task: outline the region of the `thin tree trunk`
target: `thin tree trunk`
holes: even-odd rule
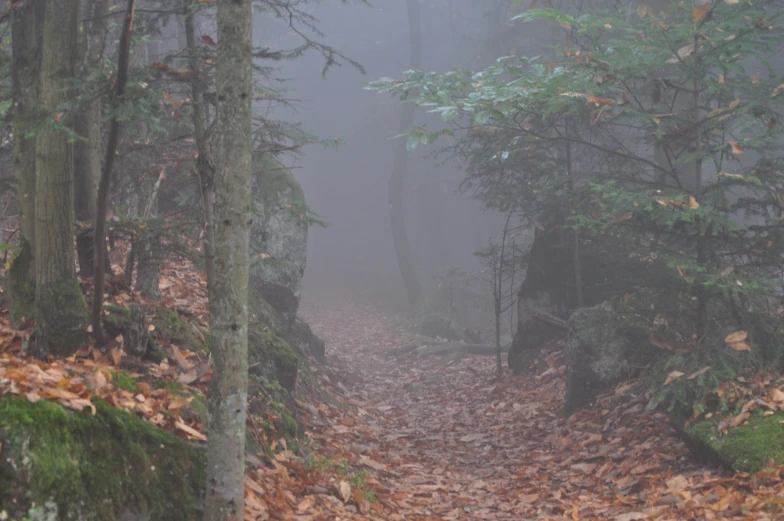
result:
[[[696,123],[695,138],[695,195],[698,202],[702,200],[702,190],[703,160],[701,156],[702,150],[702,117],[700,105],[700,80],[695,77],[693,91],[693,103],[694,119]],[[703,284],[698,282],[696,293],[697,302],[696,319],[696,334],[698,342],[706,334],[708,326],[708,296]],[[710,226],[703,227],[703,223],[698,220],[697,257],[697,263],[702,267],[706,266],[708,259],[708,246],[706,234],[710,233]],[[698,55],[700,40],[695,36],[694,40],[695,54]],[[699,58],[695,66],[702,67]],[[696,277],[703,277],[700,273]]]
[[[196,42],[194,13],[191,9],[185,16],[185,24],[186,42],[189,52],[191,69],[199,73],[191,82],[193,103],[192,117],[198,154],[196,165],[201,190],[204,215],[205,236],[203,245],[205,254],[205,258],[208,288],[215,276],[214,259],[214,218],[213,214],[214,200],[214,182],[215,170],[209,145],[206,128],[206,115],[204,105],[204,79],[196,52]]]
[[[35,156],[36,138],[24,138],[27,129],[34,123],[32,119],[37,114],[41,57],[41,42],[43,31],[45,2],[27,2],[17,7],[12,26],[13,139],[13,161],[17,186],[17,197],[19,209],[20,253],[14,257],[8,273],[9,283],[8,288],[11,300],[10,312],[12,323],[17,324],[34,315],[35,291],[35,194],[36,160]]]
[[[218,39],[216,81],[218,106],[218,167],[215,173],[215,277],[209,288],[212,352],[214,362],[208,402],[209,421],[207,455],[207,485],[205,497],[205,521],[242,521],[244,517],[245,430],[248,381],[248,318],[249,240],[251,220],[252,130],[252,0],[217,0],[217,31]]]
[[[91,277],[94,271],[93,234],[92,224],[96,214],[97,189],[101,168],[101,100],[94,97],[75,114],[75,131],[83,139],[76,142],[74,149],[74,165],[75,169],[74,196],[75,215],[77,221],[90,223],[90,227],[80,230],[77,234],[77,255],[79,262],[80,274],[85,277]],[[96,76],[92,71],[101,69],[104,63],[109,30],[107,24],[108,0],[88,0],[82,2],[85,6],[82,29],[79,36],[78,77],[88,81],[95,80]]]
[[[59,112],[59,106],[70,99],[69,80],[74,77],[76,40],[78,26],[79,0],[51,0],[47,5],[44,23],[39,103],[40,112],[47,115],[44,128],[38,135],[36,144],[35,271],[36,284],[35,301],[37,327],[36,336],[36,349],[39,354],[69,355],[80,347],[86,339],[87,313],[85,301],[76,277],[73,238],[74,211],[73,202],[73,151],[63,127],[73,127],[73,114]]]
[[[422,291],[410,250],[405,220],[404,194],[404,182],[408,158],[408,153],[405,139],[398,141],[388,185],[388,199],[390,220],[396,256],[410,306],[413,310],[420,305],[422,297]],[[422,37],[419,5],[418,0],[407,0],[410,41],[410,61],[412,69],[422,69]],[[415,108],[413,104],[407,103],[402,106],[399,133],[403,133],[413,125]]]
[[[149,195],[145,201],[140,201],[139,208],[140,215],[148,224],[142,233],[142,237],[137,243],[138,263],[135,290],[149,298],[155,299],[160,298],[160,271],[162,262],[163,250],[161,243],[162,223],[158,220],[150,220],[158,216],[158,196],[161,184],[166,175],[162,168],[156,180],[148,176],[143,182],[146,186],[142,192]]]
[[[585,306],[582,276],[582,269],[580,259],[579,234],[576,228],[573,232],[573,253],[572,264],[576,299],[577,307],[581,308]],[[567,141],[565,146],[566,148],[566,163],[567,169],[568,187],[573,204],[576,202],[574,198],[574,182],[571,147],[571,142]],[[568,117],[565,122],[567,136],[571,135],[571,130],[568,128],[570,123]]]
[[[120,133],[120,120],[115,116],[111,122],[102,172],[99,183],[95,224],[94,266],[103,266],[105,262],[106,250],[106,216],[111,175]],[[123,29],[120,40],[118,70],[113,100],[114,104],[121,103],[128,77],[128,66],[135,7],[135,0],[128,0],[126,10]],[[99,269],[94,272],[94,293],[92,307],[92,320],[93,334],[97,344],[102,345],[104,341],[104,333],[101,320],[104,291],[104,270]]]

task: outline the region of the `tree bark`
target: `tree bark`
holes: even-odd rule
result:
[[[191,69],[198,72],[196,76],[191,82],[194,132],[198,155],[196,166],[198,178],[200,184],[204,216],[204,249],[208,289],[215,276],[214,257],[214,218],[213,214],[214,200],[214,182],[215,170],[213,162],[206,129],[207,125],[204,101],[204,85],[205,79],[196,52],[197,47],[195,31],[194,11],[192,10],[186,14],[185,21],[186,44],[188,48]]]
[[[80,274],[85,277],[91,277],[94,271],[93,234],[92,224],[96,214],[97,189],[101,168],[101,100],[93,96],[80,109],[75,116],[75,131],[82,139],[76,142],[74,149],[74,165],[75,169],[74,196],[75,216],[77,221],[90,223],[89,227],[81,229],[77,234],[77,252]],[[77,76],[84,81],[96,81],[96,74],[92,71],[102,69],[106,55],[106,45],[109,30],[106,16],[108,12],[108,0],[90,0],[83,2],[84,8],[83,23],[79,36],[78,49]]]
[[[163,223],[157,219],[158,215],[158,195],[162,181],[165,176],[165,170],[161,170],[160,174],[155,178],[149,176],[142,182],[145,187],[141,190],[145,195],[147,199],[139,202],[139,214],[147,223],[140,240],[135,243],[138,259],[135,290],[149,298],[156,299],[160,298],[160,271],[164,252],[161,242],[162,229]]]
[[[207,483],[205,499],[205,521],[242,521],[244,517],[245,429],[247,403],[248,373],[248,318],[249,236],[251,220],[252,92],[252,0],[218,0],[217,5],[217,29],[218,39],[216,80],[218,107],[219,142],[215,180],[215,277],[209,288],[212,349],[214,364],[208,402],[209,422],[207,454]]]
[[[405,221],[404,200],[404,182],[408,158],[406,140],[400,139],[397,144],[393,165],[388,184],[388,197],[389,213],[395,251],[399,267],[404,284],[410,307],[414,309],[420,305],[422,297],[422,291],[411,253]],[[410,44],[410,63],[412,69],[422,69],[422,35],[419,4],[417,0],[407,0]],[[403,133],[413,125],[415,105],[407,103],[402,106],[399,133]]]
[[[110,180],[120,134],[120,120],[115,116],[111,122],[107,144],[106,153],[99,183],[96,207],[94,246],[94,266],[104,266],[106,256],[106,214],[107,210]],[[113,103],[119,103],[124,93],[128,77],[128,67],[135,6],[135,0],[128,0],[120,43],[117,78],[113,98]],[[91,321],[96,344],[102,345],[104,341],[104,333],[101,320],[104,289],[104,270],[94,270],[94,291]]]
[[[17,197],[19,208],[20,252],[14,257],[9,270],[9,292],[11,300],[11,320],[15,325],[34,315],[35,285],[35,189],[36,163],[35,156],[36,138],[25,138],[25,134],[37,113],[43,27],[45,7],[45,2],[26,2],[17,7],[12,25],[13,145],[13,161],[17,186]]]
[[[79,0],[50,0],[47,5],[44,21],[39,99],[39,108],[46,119],[36,141],[35,270],[36,285],[35,304],[37,326],[36,337],[36,350],[41,354],[69,355],[81,346],[86,339],[87,311],[85,301],[76,277],[73,241],[74,210],[73,203],[73,151],[63,127],[73,127],[73,114],[59,112],[59,106],[71,98],[69,83],[75,72],[76,39],[78,26]]]

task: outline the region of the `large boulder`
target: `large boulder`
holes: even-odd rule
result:
[[[530,252],[525,278],[518,292],[518,327],[509,352],[509,366],[516,374],[529,370],[541,347],[550,341],[565,334],[564,328],[553,322],[542,321],[540,311],[565,321],[573,311],[579,307],[580,300],[577,287],[575,264],[575,243],[573,231],[564,226],[562,217],[556,215],[548,219],[542,218],[544,230],[538,228]],[[580,287],[583,307],[595,306],[609,299],[647,288],[661,288],[672,283],[672,271],[664,263],[652,256],[644,257],[622,246],[618,240],[612,237],[581,234],[577,243],[580,272]]]
[[[755,472],[763,468],[771,460],[778,465],[784,464],[784,413],[780,412],[766,417],[760,412],[752,417],[743,425],[732,427],[730,422],[720,416],[700,420],[688,425],[682,426],[675,424],[677,430],[694,456],[703,462],[721,466],[737,472]]]
[[[565,413],[570,414],[591,401],[600,393],[612,388],[622,381],[636,377],[645,368],[654,363],[662,351],[649,342],[649,332],[645,326],[638,321],[634,315],[620,313],[601,305],[576,310],[571,316],[568,322],[568,337],[566,351],[566,394]]]
[[[302,188],[290,171],[284,165],[268,154],[254,157],[254,175],[252,191],[253,217],[250,242],[252,260],[250,278],[251,288],[256,291],[280,314],[282,321],[282,332],[287,334],[294,325],[300,300],[302,281],[306,264],[308,228],[307,209]]]

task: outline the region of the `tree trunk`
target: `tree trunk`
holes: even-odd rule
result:
[[[37,138],[36,149],[35,234],[35,276],[36,280],[35,303],[37,325],[36,348],[40,354],[69,355],[81,346],[86,339],[87,311],[84,298],[76,278],[73,242],[74,209],[73,204],[73,151],[63,127],[73,127],[73,114],[61,114],[57,108],[71,97],[69,83],[74,74],[76,39],[78,24],[79,0],[52,0],[47,3],[44,25],[39,100],[39,108],[47,119]]]
[[[251,221],[252,91],[252,0],[218,0],[217,5],[217,29],[218,39],[216,79],[219,129],[218,160],[215,176],[215,277],[209,287],[212,348],[214,363],[208,402],[209,421],[207,455],[207,485],[205,499],[205,521],[242,521],[244,517],[245,429],[247,403],[248,371],[248,320],[249,234]]]
[[[148,175],[143,182],[144,187],[141,191],[145,194],[146,200],[140,201],[139,213],[147,223],[140,240],[135,244],[137,252],[137,276],[135,290],[147,297],[155,299],[160,298],[160,271],[164,252],[161,242],[162,227],[163,223],[157,219],[158,215],[158,195],[161,184],[166,172],[162,170],[156,179]]]
[[[120,134],[120,120],[116,115],[111,122],[107,142],[106,152],[99,182],[96,206],[97,206],[94,230],[94,266],[103,266],[106,258],[106,216],[111,176]],[[126,10],[120,44],[116,82],[112,100],[114,104],[121,103],[128,77],[128,65],[134,17],[135,0],[128,0]],[[102,345],[104,341],[104,333],[102,325],[102,310],[104,291],[104,270],[94,270],[94,293],[91,312],[91,323],[96,344]]]
[[[208,289],[215,276],[214,259],[214,218],[213,214],[214,198],[214,181],[215,171],[208,140],[206,114],[204,103],[204,89],[205,80],[196,54],[197,48],[195,30],[194,12],[192,9],[185,17],[185,25],[186,43],[189,53],[191,69],[200,73],[191,82],[194,132],[198,155],[196,165],[201,191],[204,216],[204,239],[203,243],[205,259]]]
[[[390,220],[394,246],[410,307],[414,309],[420,305],[422,297],[422,291],[412,257],[406,228],[403,192],[408,156],[405,139],[399,139],[393,161],[393,166],[388,185],[388,200]],[[422,69],[422,36],[419,5],[418,0],[407,0],[410,42],[410,63],[412,69]],[[413,125],[415,105],[407,103],[402,106],[399,130],[401,134]]]
[[[75,115],[75,131],[81,138],[74,146],[74,203],[76,220],[90,224],[77,233],[77,251],[80,273],[83,277],[91,277],[94,271],[93,234],[92,226],[96,212],[97,190],[101,167],[101,100],[94,96],[85,103]],[[108,0],[89,0],[84,3],[83,25],[79,34],[77,72],[78,77],[85,81],[96,81],[96,75],[91,71],[103,69],[106,52],[106,43],[109,30],[106,15],[108,11]]]
[[[37,112],[41,56],[41,44],[45,6],[45,2],[26,2],[17,8],[15,18],[12,23],[12,72],[13,94],[13,161],[17,186],[17,198],[19,207],[20,253],[14,257],[8,273],[9,283],[8,287],[11,300],[11,320],[16,325],[34,315],[35,281],[34,247],[35,243],[35,184],[36,161],[35,154],[36,138],[24,138],[27,128],[35,123],[31,120]]]

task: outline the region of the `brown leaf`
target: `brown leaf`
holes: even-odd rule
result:
[[[672,382],[685,375],[683,374],[686,374],[680,371],[672,371],[672,372],[668,374],[666,381],[665,380],[664,385],[667,385]]]
[[[706,366],[701,369],[691,374],[687,377],[687,379],[691,380],[704,373],[711,369],[711,366]]]
[[[700,205],[699,204],[695,197],[694,197],[690,195],[689,198],[689,208],[692,209],[698,209]]]
[[[627,221],[631,219],[632,219],[633,215],[631,213],[622,216],[612,221],[612,224],[619,224]]]
[[[770,393],[770,398],[775,402],[780,404],[784,403],[784,392],[781,390],[777,388],[773,388]]]
[[[688,281],[687,275],[685,271],[680,266],[676,266],[677,271],[678,273],[683,279]]]
[[[203,35],[201,38],[202,42],[212,47],[216,47],[217,45],[215,41],[208,35]]]
[[[342,499],[344,503],[348,503],[351,498],[351,488],[348,482],[342,479],[339,484],[339,492]]]
[[[669,343],[664,340],[653,334],[649,334],[649,339],[650,343],[656,347],[672,352],[673,348]]]
[[[733,140],[729,140],[728,143],[730,144],[732,152],[737,155],[743,154],[745,151],[744,149],[737,141]]]
[[[200,441],[205,441],[208,439],[203,434],[189,426],[181,421],[175,421],[175,428],[179,431],[185,434],[188,439],[194,439]]]
[[[707,16],[710,11],[709,5],[705,4],[699,5],[694,7],[691,14],[692,22],[696,24],[703,20]]]
[[[677,492],[684,489],[688,487],[689,485],[688,479],[682,475],[678,475],[666,480],[667,487],[671,491]]]
[[[585,100],[589,103],[593,103],[597,106],[607,106],[611,105],[615,102],[613,99],[593,97],[589,97]]]

